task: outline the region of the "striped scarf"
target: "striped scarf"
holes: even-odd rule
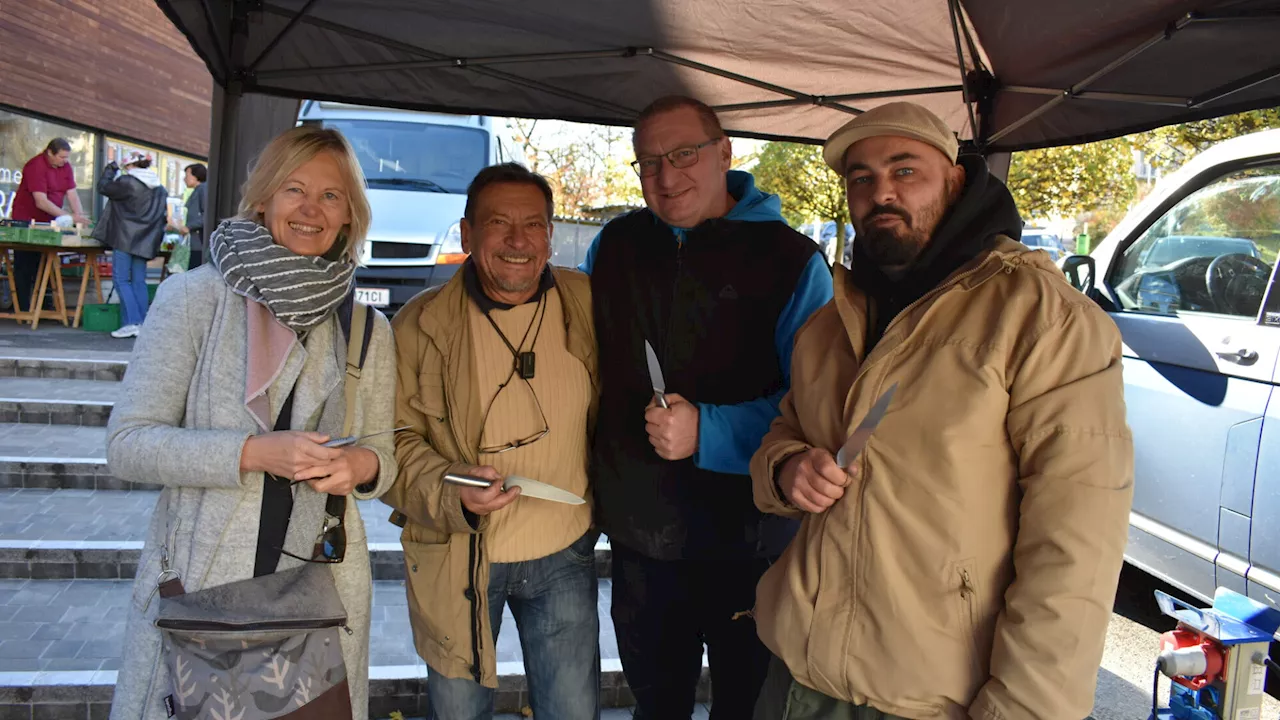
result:
[[[302,333],[319,324],[341,305],[351,288],[355,266],[348,258],[333,262],[317,256],[300,256],[274,241],[268,229],[251,220],[233,218],[222,221],[210,238],[211,262],[235,293],[265,305],[275,318],[295,332]]]

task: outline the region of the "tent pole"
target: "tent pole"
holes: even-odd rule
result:
[[[226,52],[229,73],[225,85],[214,85],[214,125],[211,129],[210,171],[215,181],[210,183],[208,203],[211,208],[215,209],[219,220],[233,216],[236,211],[235,167],[236,139],[239,130],[240,106],[244,91],[243,64],[248,35],[248,2],[244,0],[233,0],[231,7],[231,35]]]
[[[962,96],[968,114],[970,125],[970,137],[978,144],[981,140],[981,134],[974,107],[974,102],[968,87],[968,79],[969,73],[965,63],[964,50],[959,31],[959,0],[949,0],[949,13],[958,62],[958,70],[960,75]]]
[[[246,72],[252,73],[275,49],[279,44],[310,11],[319,0],[308,0],[307,4],[302,7],[289,21],[283,29],[277,34],[248,66]]]
[[[962,89],[960,85],[951,85],[884,91],[880,91],[839,95],[823,96],[822,99],[833,102],[841,102],[874,99],[912,97],[921,95],[938,94],[958,92]],[[725,112],[744,111],[811,104],[811,99],[802,97],[783,100],[765,101],[717,106],[712,108],[717,112]]]
[[[229,80],[232,70],[227,54],[229,46],[223,40],[218,23],[213,14],[210,0],[201,0],[201,5],[207,25],[214,42],[219,60],[224,74],[223,81]]]
[[[1010,124],[991,136],[989,141],[994,142],[1014,132],[1070,98],[1074,97],[1098,80],[1137,57],[1149,49],[1172,38],[1177,33],[1197,20],[1194,15],[1185,15],[1167,26],[1160,32],[1128,52],[1069,88],[1063,90],[1061,94]]]
[[[1191,99],[1186,105],[1191,108],[1198,108],[1254,86],[1271,80],[1280,77],[1280,66],[1273,66],[1235,81],[1211,90],[1197,97]]]

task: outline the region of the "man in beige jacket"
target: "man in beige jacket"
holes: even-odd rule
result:
[[[409,609],[416,649],[427,664],[428,719],[487,720],[493,716],[497,675],[495,643],[505,605],[510,605],[519,633],[532,708],[539,718],[598,720],[600,674],[598,596],[588,474],[589,429],[594,426],[598,381],[589,279],[579,272],[549,267],[553,193],[544,178],[510,162],[483,169],[471,183],[462,228],[463,246],[471,258],[449,283],[414,297],[393,321],[398,359],[396,425],[410,428],[396,435],[397,483],[382,499],[397,509],[392,521],[401,523]],[[532,478],[586,499],[583,504],[565,504],[501,489],[509,474]],[[489,488],[461,487],[443,481],[447,472],[477,476],[493,482]]]
[[[844,178],[856,234],[851,271],[835,267],[835,296],[796,336],[790,393],[751,465],[755,501],[762,510],[803,519],[800,533],[758,586],[756,619],[761,637],[776,657],[756,711],[757,720],[793,720],[900,717],[999,720],[1076,720],[1088,716],[1122,558],[1132,493],[1132,440],[1125,421],[1119,330],[1096,305],[1069,286],[1047,256],[1016,243],[1022,225],[1009,192],[978,157],[957,158],[957,140],[941,120],[917,104],[895,103],[868,111],[833,134],[824,147],[824,160]],[[884,391],[898,385],[884,418],[846,471],[836,464],[838,451]]]

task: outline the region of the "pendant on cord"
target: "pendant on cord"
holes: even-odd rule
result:
[[[517,363],[517,371],[521,378],[528,380],[534,378],[535,372],[535,354],[533,351],[519,352]]]

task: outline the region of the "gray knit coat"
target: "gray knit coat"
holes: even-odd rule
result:
[[[107,455],[111,473],[124,480],[163,485],[139,562],[111,713],[112,720],[168,720],[163,699],[171,693],[169,673],[161,654],[161,636],[153,624],[157,609],[156,582],[165,554],[189,593],[253,576],[262,494],[263,472],[240,473],[239,466],[244,440],[261,430],[245,406],[247,314],[245,298],[234,294],[211,265],[169,278],[161,285],[137,342],[107,428]],[[344,413],[345,342],[338,320],[332,316],[308,334],[305,345],[295,345],[268,393],[272,419],[278,412],[290,387],[296,384],[291,427],[341,435]],[[372,583],[365,531],[355,502],[349,498],[344,519],[348,543],[344,562],[330,566],[354,634],[341,636],[356,720],[367,717],[369,635]],[[395,385],[395,356],[389,322],[377,313],[358,393],[353,432],[358,435],[392,428]],[[308,558],[322,524],[325,498],[299,483],[285,545],[290,552]],[[379,455],[380,467],[375,491],[354,498],[376,498],[387,490],[397,474],[391,433],[360,443]],[[277,569],[301,564],[285,556]]]

